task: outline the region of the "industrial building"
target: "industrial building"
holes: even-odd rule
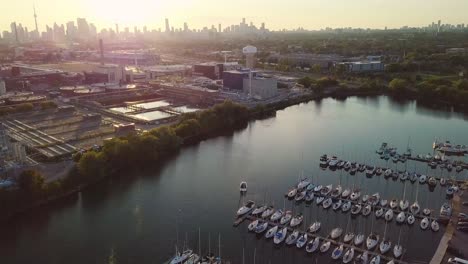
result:
[[[144,71],[146,76],[146,80],[153,80],[159,78],[157,77],[170,76],[179,76],[183,77],[189,75],[190,75],[191,71],[192,71],[192,67],[187,65],[159,65],[155,66],[147,67],[143,68]]]
[[[160,56],[152,53],[148,51],[114,51],[110,52],[104,52],[102,60],[107,63],[112,63],[122,65],[138,65],[149,66],[158,64],[160,61]]]
[[[124,67],[116,65],[110,64],[103,64],[97,66],[93,71],[89,72],[84,72],[85,78],[85,82],[90,84],[91,83],[121,83],[127,81],[126,71]]]
[[[262,100],[268,99],[274,97],[278,94],[278,88],[277,90],[278,82],[276,79],[272,78],[255,77],[250,80],[249,78],[243,78],[243,89],[246,94],[248,94],[255,99]]]
[[[342,62],[337,64],[340,65],[344,65],[346,70],[347,71],[352,73],[373,72],[377,72],[384,71],[384,65],[385,64],[380,61],[359,61],[355,62]]]
[[[344,57],[338,55],[332,54],[319,54],[297,53],[293,53],[291,54],[273,54],[268,57],[268,62],[273,63],[286,63],[291,66],[310,67],[315,65],[319,65],[323,69],[328,69],[333,66],[334,62],[339,62],[344,60]]]
[[[227,71],[223,73],[223,86],[229,89],[238,90],[242,91],[243,89],[244,82],[244,78],[249,78],[249,75],[250,71],[246,70],[237,70],[233,71]],[[252,77],[256,77],[256,72],[252,71]]]
[[[196,76],[201,76],[209,78],[213,80],[218,80],[223,78],[223,73],[226,71],[238,70],[242,68],[241,67],[237,62],[229,63],[220,63],[212,62],[210,63],[202,63],[193,65],[193,72],[192,74]]]

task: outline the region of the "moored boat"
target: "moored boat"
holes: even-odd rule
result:
[[[373,250],[371,249],[375,248],[378,243],[379,239],[379,236],[375,234],[371,233],[367,238],[366,242],[366,246],[368,250]]]
[[[320,242],[319,237],[316,237],[316,238],[308,242],[306,246],[306,252],[311,253],[315,252],[318,248],[320,244]]]
[[[328,251],[330,247],[331,243],[330,241],[324,241],[320,247],[320,252],[324,253]]]
[[[279,230],[275,233],[274,238],[274,243],[278,245],[278,244],[282,243],[285,239],[287,235],[287,229],[286,227],[284,228]]]
[[[240,208],[238,209],[237,214],[239,216],[245,215],[246,214],[250,212],[255,207],[255,203],[254,202],[250,200]]]

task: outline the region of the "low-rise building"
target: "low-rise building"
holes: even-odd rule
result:
[[[250,71],[248,70],[236,70],[232,71],[227,71],[223,73],[223,86],[229,89],[238,90],[243,90],[244,78],[248,78],[249,76]],[[252,72],[252,77],[256,77],[256,72]]]
[[[263,100],[268,99],[274,97],[278,94],[278,88],[277,90],[278,83],[276,79],[270,78],[266,78],[257,77],[250,79],[245,77],[243,80],[243,89],[246,94],[250,94],[250,96],[254,98],[259,100]]]
[[[342,62],[337,64],[340,65],[344,65],[346,71],[354,73],[369,72],[375,72],[384,71],[384,65],[385,64],[380,61],[358,61],[354,62]]]
[[[226,71],[238,70],[242,68],[241,67],[237,62],[227,63],[221,63],[212,62],[208,63],[202,63],[193,65],[193,75],[197,76],[201,76],[209,78],[213,80],[223,79],[223,73]]]

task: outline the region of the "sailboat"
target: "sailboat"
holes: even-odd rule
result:
[[[255,231],[256,228],[259,222],[258,218],[257,220],[252,221],[248,226],[248,230],[252,232]]]
[[[330,241],[324,241],[320,247],[320,252],[324,253],[328,251],[330,247],[331,243]]]
[[[319,237],[314,237],[316,238],[307,243],[306,248],[306,252],[311,253],[315,252],[318,248],[320,244],[320,240]]]
[[[268,206],[264,212],[262,213],[261,217],[265,219],[269,218],[273,213],[274,212],[274,208],[272,206]]]
[[[413,214],[409,214],[407,218],[407,223],[410,225],[414,224],[415,220],[415,218]]]
[[[356,258],[356,262],[354,263],[361,264],[367,264],[368,262],[368,255],[369,257],[368,251],[363,252],[365,253],[359,254]]]
[[[240,216],[244,215],[250,212],[255,207],[255,203],[252,201],[248,201],[245,205],[238,209],[240,210],[237,211],[237,215]]]
[[[375,215],[377,219],[378,218],[382,217],[383,213],[384,215],[384,211],[383,207],[380,207],[379,209],[375,211]]]
[[[243,194],[247,192],[247,182],[243,181],[240,183],[240,192]]]
[[[381,259],[380,255],[377,255],[375,256],[371,259],[370,264],[380,264]]]
[[[305,247],[303,246],[307,243],[308,237],[307,233],[302,234],[297,240],[296,243],[296,247],[300,249],[300,248]]]
[[[283,242],[287,235],[287,228],[285,227],[282,229],[277,231],[274,236],[274,243],[278,245],[279,244]]]
[[[386,240],[387,222],[385,225],[384,235],[381,243],[380,244],[379,248],[381,253],[384,254],[388,252],[391,248],[391,242],[388,240]]]
[[[417,215],[418,214],[420,210],[420,206],[418,202],[418,190],[419,185],[417,185],[416,194],[415,202],[411,205],[410,210],[410,211],[413,215]]]
[[[426,217],[424,217],[420,224],[421,229],[426,230],[428,228],[429,224],[429,219]]]
[[[317,221],[313,223],[309,228],[309,232],[313,233],[317,232],[320,228],[321,227],[321,223]]]
[[[263,221],[259,223],[258,223],[255,229],[255,232],[258,234],[260,234],[264,232],[268,227],[268,223],[267,221]]]
[[[353,239],[355,235],[354,234],[354,233],[350,231],[348,233],[348,229],[351,215],[350,217],[349,215],[347,222],[346,229],[346,233],[344,237],[344,242],[347,243],[351,242]]]
[[[352,261],[354,257],[354,247],[353,249],[352,247],[348,249],[344,255],[343,259],[343,263],[348,263]]]
[[[269,239],[267,238],[272,238],[276,233],[278,230],[278,226],[273,226],[273,227],[269,229],[265,235],[266,238]]]
[[[343,254],[344,250],[344,246],[343,245],[339,245],[341,246],[338,246],[333,250],[332,255],[332,259],[336,260],[340,258]]]
[[[281,217],[280,222],[281,225],[284,225],[290,222],[292,218],[292,212],[290,211],[286,211],[284,215]]]
[[[401,200],[399,206],[400,204],[400,208],[403,212],[404,211],[408,208],[409,204],[409,203],[406,199],[405,201],[406,191],[406,183],[405,181],[404,188],[403,199]]]
[[[386,221],[388,222],[392,220],[393,218],[393,216],[394,214],[392,209],[388,209],[384,216]]]
[[[339,199],[336,203],[334,203],[332,207],[335,212],[337,210],[340,209],[343,203],[343,201]]]
[[[335,227],[332,231],[331,230],[330,237],[335,240],[336,239],[340,237],[343,232],[343,229],[338,227],[336,229]]]
[[[343,212],[346,212],[350,210],[351,208],[351,201],[348,201],[344,202],[344,203],[341,208]]]
[[[295,244],[299,236],[299,232],[300,231],[296,230],[294,231],[288,236],[286,240],[286,244],[289,245]]]
[[[379,237],[378,235],[373,233],[373,226],[374,222],[372,217],[371,222],[371,233],[367,238],[366,242],[366,246],[368,250],[373,250],[371,249],[375,248],[378,243],[379,239]]]
[[[252,212],[253,217],[254,216],[262,214],[267,208],[267,206],[266,205],[260,206],[261,205],[257,206]]]
[[[431,229],[435,232],[437,232],[439,229],[440,228],[438,223],[437,220],[434,219],[431,223]]]
[[[297,215],[291,219],[290,225],[291,227],[295,227],[301,224],[303,220],[303,218],[304,218],[302,214],[299,214]]]
[[[398,243],[394,246],[393,250],[393,254],[395,258],[399,258],[402,254],[403,253],[403,249],[401,245],[400,246],[401,230],[401,226],[400,228],[398,240]]]
[[[193,251],[191,250],[186,250],[183,252],[178,252],[177,247],[176,248],[176,254],[171,260],[169,263],[172,264],[181,264],[183,263],[192,255]]]

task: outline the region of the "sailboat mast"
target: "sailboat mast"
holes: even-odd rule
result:
[[[219,233],[218,241],[218,245],[219,249],[218,256],[221,261],[221,244],[220,240],[221,236]]]
[[[199,229],[198,236],[199,234],[198,239],[199,254],[199,257],[201,257],[201,236],[200,227]]]
[[[254,255],[253,264],[257,263],[256,262],[256,248],[254,248]]]

